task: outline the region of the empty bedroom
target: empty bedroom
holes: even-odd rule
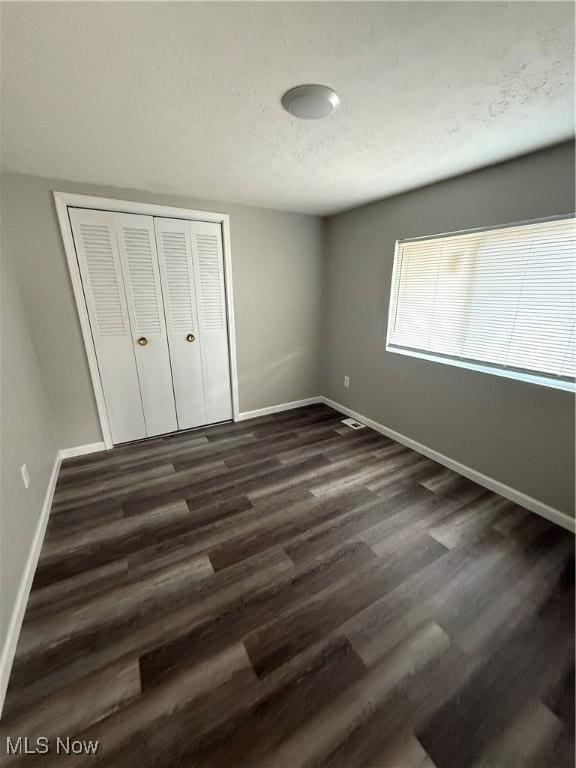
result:
[[[576,421],[575,6],[572,2],[389,0],[378,2],[30,2],[1,0],[0,197],[1,266],[0,763],[5,766],[148,768],[575,768],[575,427]]]

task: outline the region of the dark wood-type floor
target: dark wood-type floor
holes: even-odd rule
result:
[[[341,424],[342,416],[324,405],[144,442],[64,462],[13,669],[2,735],[73,736],[101,741],[97,757],[34,756],[23,761],[43,765],[171,768],[298,768],[302,766],[426,768],[574,766],[574,623],[573,536],[369,429],[353,431]]]

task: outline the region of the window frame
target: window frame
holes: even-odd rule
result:
[[[575,393],[576,389],[576,382],[531,371],[523,370],[483,362],[476,362],[472,360],[396,345],[391,345],[390,339],[393,319],[393,310],[398,301],[394,302],[393,291],[401,261],[399,257],[401,244],[459,236],[479,232],[492,231],[541,223],[572,219],[576,219],[576,212],[489,226],[485,226],[454,231],[399,239],[395,240],[393,268],[390,282],[388,315],[387,322],[385,351],[391,353],[496,376]]]

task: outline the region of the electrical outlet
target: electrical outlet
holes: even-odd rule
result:
[[[25,488],[28,489],[30,484],[30,480],[28,471],[26,463],[21,466],[21,474],[23,483]]]
[[[348,376],[344,376],[344,386],[345,388],[349,388],[350,386],[350,377]]]

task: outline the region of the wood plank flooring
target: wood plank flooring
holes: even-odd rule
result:
[[[5,758],[7,765],[222,768],[459,768],[574,767],[574,539],[568,533],[367,428],[356,432],[341,424],[342,415],[323,405],[161,438],[63,462],[48,529],[21,634],[2,723],[2,737],[39,736],[99,740],[97,755],[56,755],[53,740],[49,754]]]

